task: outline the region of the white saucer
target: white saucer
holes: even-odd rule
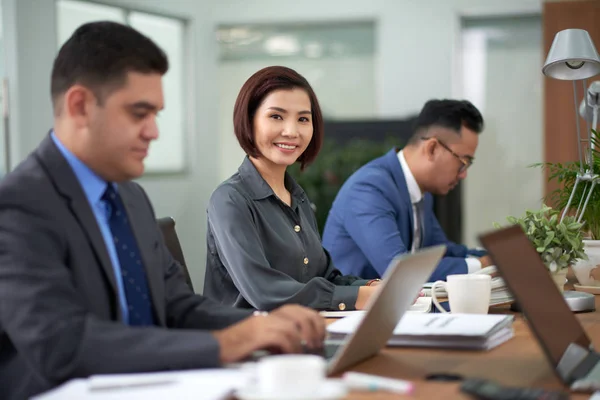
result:
[[[261,393],[257,387],[253,384],[240,389],[236,392],[235,396],[240,400],[325,400],[338,400],[346,396],[348,392],[347,388],[339,379],[325,380],[321,385],[315,388],[315,391],[308,394],[300,395],[297,393],[284,393],[280,392],[276,393]]]

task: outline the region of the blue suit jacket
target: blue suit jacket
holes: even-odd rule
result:
[[[370,162],[355,172],[343,185],[334,201],[324,228],[323,245],[330,253],[336,267],[345,274],[357,275],[367,279],[381,277],[394,257],[400,254],[410,252],[413,239],[413,214],[411,201],[403,172],[395,149],[391,149],[387,154]],[[441,228],[432,208],[433,198],[431,194],[425,193],[424,237],[421,248],[441,244],[447,244],[447,253],[431,276],[429,281],[445,280],[447,275],[464,273],[468,272],[465,258],[468,254],[479,255],[486,254],[449,241]]]

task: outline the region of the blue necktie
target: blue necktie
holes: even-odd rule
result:
[[[109,206],[109,226],[112,233],[116,250],[120,265],[124,290],[129,312],[129,324],[139,326],[154,325],[154,319],[152,309],[152,304],[148,288],[147,280],[139,249],[128,220],[126,211],[119,195],[109,182],[102,198]]]

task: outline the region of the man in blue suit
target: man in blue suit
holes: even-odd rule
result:
[[[324,228],[323,245],[330,253],[336,267],[346,274],[356,275],[369,279],[382,277],[392,258],[400,254],[413,252],[417,249],[444,243],[448,248],[447,252],[429,280],[445,279],[450,274],[472,273],[490,264],[490,258],[483,253],[449,241],[441,228],[432,208],[433,199],[432,194],[445,195],[467,176],[467,171],[473,162],[479,135],[483,128],[483,119],[479,111],[469,101],[447,100],[432,100],[426,103],[417,119],[413,135],[403,150],[392,149],[385,155],[370,162],[355,172],[343,185],[334,201]]]

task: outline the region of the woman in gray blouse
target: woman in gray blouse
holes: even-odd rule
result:
[[[321,310],[344,310],[361,309],[376,288],[372,284],[377,282],[341,275],[322,246],[314,215],[305,192],[286,171],[287,167],[298,161],[303,169],[316,158],[323,141],[323,120],[317,98],[306,79],[293,70],[285,67],[274,66],[261,69],[246,81],[237,98],[234,110],[234,132],[241,146],[247,155],[237,173],[220,185],[213,193],[208,206],[207,265],[205,278],[204,295],[237,307],[271,310],[283,304],[295,303]]]

